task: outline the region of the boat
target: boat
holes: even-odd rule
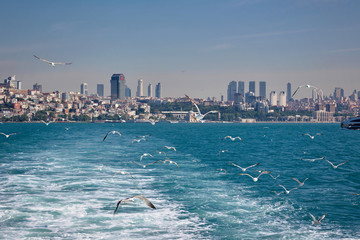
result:
[[[360,129],[360,116],[357,116],[357,117],[349,119],[345,121],[341,122],[341,128],[344,128],[356,130]]]

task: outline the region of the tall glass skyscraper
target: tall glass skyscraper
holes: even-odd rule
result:
[[[155,91],[155,97],[157,98],[161,98],[162,97],[162,93],[161,90],[162,92],[161,85],[159,82],[156,86]]]
[[[244,98],[245,96],[245,82],[243,81],[238,81],[238,92],[240,95],[241,93]]]
[[[88,95],[88,84],[86,83],[82,83],[80,87],[80,93],[84,95]]]
[[[250,81],[249,84],[249,92],[251,92],[255,94],[255,81]]]
[[[260,81],[259,84],[259,97],[263,98],[265,101],[266,97],[266,82],[264,81]]]
[[[153,89],[152,84],[149,84],[148,87],[148,97],[153,97]]]
[[[97,93],[99,97],[104,97],[104,84],[97,84]]]
[[[117,99],[124,100],[125,98],[125,91],[126,83],[125,78],[123,74],[113,74],[110,81],[111,87],[111,99],[113,100]]]
[[[291,83],[289,83],[291,82],[287,83],[287,96],[286,94],[287,98],[287,101],[290,101],[292,95],[291,88]]]
[[[234,101],[234,97],[236,93],[237,89],[237,82],[235,81],[231,81],[228,86],[227,95],[227,101]]]
[[[144,96],[143,91],[143,80],[141,79],[139,79],[138,82],[136,95],[137,97],[141,97]]]

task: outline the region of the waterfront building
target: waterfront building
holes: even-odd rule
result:
[[[142,79],[138,79],[138,83],[137,88],[136,97],[140,97],[144,95],[143,92],[143,81]]]
[[[291,89],[291,83],[289,83],[291,82],[287,83],[287,101],[290,101],[291,99],[292,94]]]
[[[42,85],[41,85],[37,83],[36,82],[33,86],[33,90],[37,91],[42,92]]]
[[[161,98],[162,96],[162,90],[161,85],[162,84],[158,83],[155,88],[155,97],[157,98]]]
[[[255,90],[255,81],[250,81],[249,84],[249,92],[251,92],[255,94],[256,93]]]
[[[228,86],[227,93],[227,101],[234,101],[234,95],[236,94],[237,86],[237,82],[235,81],[231,81]]]
[[[238,81],[238,92],[240,95],[241,93],[244,98],[245,95],[245,82],[243,81]]]
[[[80,87],[80,93],[83,95],[88,95],[88,84],[86,83],[82,83]]]
[[[111,100],[120,99],[120,100],[124,100],[125,98],[125,87],[126,83],[125,78],[123,74],[113,74],[110,81],[111,89]]]
[[[104,84],[97,84],[97,95],[100,97],[104,97]]]
[[[313,118],[316,120],[314,121],[321,122],[332,122],[334,121],[333,112],[323,111],[325,110],[321,110],[317,111],[314,111],[313,114]]]
[[[260,81],[259,84],[259,95],[260,99],[265,100],[266,100],[266,82],[264,81]]]
[[[272,91],[270,94],[270,106],[277,106],[277,95],[275,91]]]
[[[148,87],[148,97],[153,97],[153,89],[152,84],[149,84]]]
[[[286,97],[286,93],[283,91],[282,90],[279,94],[279,104],[277,104],[281,107],[285,107],[287,106]]]

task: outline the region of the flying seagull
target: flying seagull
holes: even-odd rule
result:
[[[348,160],[344,162],[337,165],[335,165],[331,162],[327,160],[326,161],[331,164],[334,169],[336,169],[340,166],[348,162]]]
[[[50,66],[55,67],[57,65],[69,65],[73,63],[69,63],[55,62],[49,61],[41,58],[35,55],[33,55],[34,57],[40,60],[49,64]]]
[[[185,93],[185,96],[193,103],[197,110],[197,112],[196,112],[191,116],[196,122],[200,122],[207,114],[212,113],[218,113],[218,111],[214,110],[206,112],[208,113],[202,114],[201,114],[200,110],[196,103],[187,95]]]
[[[288,194],[293,190],[298,189],[296,188],[292,188],[291,190],[287,190],[284,186],[279,184],[279,186],[280,186],[284,189],[286,194]]]
[[[247,167],[245,168],[242,167],[238,165],[231,162],[228,162],[234,166],[239,168],[244,172],[249,168],[254,167],[260,164],[260,163],[255,164]]]
[[[18,134],[19,133],[13,133],[7,134],[0,132],[0,134],[4,135],[6,138],[9,138],[10,136]]]
[[[171,146],[163,146],[169,150],[172,149],[176,152],[177,152],[176,148]]]
[[[262,174],[269,174],[272,172],[268,171],[264,171],[262,172],[256,177],[254,177],[246,173],[237,174],[240,175],[246,175],[250,177],[251,177],[254,182],[257,182],[259,178]]]
[[[272,174],[268,174],[275,180],[279,177],[280,177],[280,174],[278,174],[275,178]]]
[[[121,203],[122,201],[125,204],[129,202],[134,202],[135,200],[135,198],[142,200],[145,204],[151,208],[156,209],[156,208],[145,196],[141,195],[138,195],[131,197],[119,200],[113,214],[115,214]]]
[[[317,90],[319,89],[315,87],[310,85],[302,85],[298,87],[294,92],[291,97],[292,97],[296,94],[299,89],[304,87],[309,88],[313,88]]]
[[[140,157],[140,161],[142,161],[142,158],[146,156],[151,156],[149,157],[155,158],[149,153],[145,153],[141,156]]]
[[[297,182],[298,182],[300,187],[304,185],[305,181],[309,179],[310,178],[307,178],[303,181],[302,182],[296,178],[291,178],[291,179],[296,181]]]
[[[147,139],[143,138],[139,138],[141,139],[132,139],[134,140],[130,143],[134,144],[132,143],[136,142],[138,143],[142,141],[147,141]]]
[[[146,168],[148,165],[155,164],[161,161],[162,162],[164,161],[161,160],[157,160],[157,161],[150,163],[144,165],[137,162],[133,161],[132,162],[138,165],[144,167],[142,168]]]
[[[215,170],[222,171],[223,171],[227,174],[228,173],[226,169],[219,168],[221,169],[217,169]]]
[[[301,160],[313,162],[317,160],[321,160],[327,158],[325,157],[321,157],[321,158],[307,159],[301,159]]]
[[[318,219],[316,219],[309,211],[309,213],[313,220],[312,223],[312,225],[316,225],[321,223],[321,222],[325,217],[327,214],[325,214],[321,217]]]
[[[128,172],[123,171],[119,171],[119,172],[114,173],[113,177],[114,176],[118,174],[126,175],[126,174],[130,175],[130,177],[134,179],[134,177]]]
[[[179,165],[177,164],[178,163],[169,159],[164,159],[166,160],[162,161],[164,163],[169,162],[171,164],[175,164],[179,169]]]
[[[223,138],[223,140],[228,139],[232,140],[230,141],[236,141],[234,140],[238,139],[243,142],[244,141],[240,138],[242,137],[236,136],[238,137],[227,136]]]
[[[116,131],[109,131],[105,136],[103,139],[104,142],[105,140],[109,134],[119,134],[117,135],[122,136],[120,132]]]
[[[41,120],[41,122],[45,124],[47,126],[54,121],[45,122],[44,120]]]
[[[167,155],[167,153],[162,151],[155,150],[153,153],[154,155],[154,153],[158,153],[159,155],[164,154],[166,157]]]
[[[316,138],[315,137],[315,136],[322,135],[321,133],[317,133],[313,136],[308,133],[301,134],[304,136],[306,136],[306,135],[310,137],[312,139]]]

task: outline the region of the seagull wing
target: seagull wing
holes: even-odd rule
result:
[[[246,175],[250,177],[254,180],[254,177],[249,174],[245,173],[241,173],[237,175]]]
[[[287,192],[288,191],[284,186],[279,184],[279,186],[280,186]]]
[[[240,166],[231,162],[228,162],[231,164],[236,167],[243,169],[245,169]]]
[[[318,219],[318,222],[322,221],[326,216],[328,214],[324,214],[321,218]]]
[[[299,86],[294,92],[291,97],[293,97],[301,87],[302,87],[304,86]]]
[[[53,63],[53,62],[43,59],[35,55],[33,55],[34,57],[44,62],[49,63]]]
[[[0,132],[0,134],[5,135],[3,136],[7,136],[7,134]]]
[[[245,168],[246,169],[253,167],[254,167],[260,164],[261,163],[256,163],[258,164],[255,164]]]
[[[120,132],[116,131],[113,132],[117,134],[120,136],[122,136],[122,134]]]
[[[296,178],[292,178],[290,179],[294,180],[300,184],[302,183]]]
[[[185,94],[185,95],[192,103],[193,104],[194,104],[197,109],[198,113],[201,114],[201,113],[197,105],[189,96]]]
[[[103,142],[105,140],[111,131],[107,133],[103,139]]]
[[[317,222],[317,219],[309,212],[308,212],[312,218],[314,222]]]
[[[134,196],[133,198],[137,198],[141,200],[148,206],[154,209],[156,209],[156,208],[145,196],[141,195],[136,195],[138,196]]]
[[[117,211],[121,203],[124,199],[123,199],[119,201],[118,202],[113,214],[115,214]]]
[[[327,162],[331,164],[334,168],[336,167],[338,167],[333,164],[333,163],[326,159]]]
[[[344,162],[339,164],[339,165],[336,166],[338,167],[348,162],[348,160]]]

